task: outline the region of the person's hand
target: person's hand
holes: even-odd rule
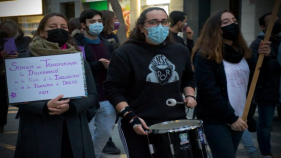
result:
[[[16,53],[12,55],[8,53],[7,53],[4,49],[1,53],[2,58],[6,59],[13,58],[17,58],[18,56],[18,52],[14,51]]]
[[[98,61],[102,62],[102,63],[107,70],[108,68],[110,61],[106,59],[102,58]]]
[[[245,131],[248,127],[247,123],[239,117],[239,119],[235,122],[232,124],[231,125],[231,129],[237,131]]]
[[[186,97],[184,100],[184,102],[187,108],[194,108],[197,104],[196,100],[192,97]]]
[[[187,27],[186,31],[186,35],[189,40],[192,40],[193,38],[193,34],[194,34],[192,29],[189,27]]]
[[[261,54],[265,54],[263,55],[268,56],[270,54],[271,50],[270,46],[271,42],[269,41],[261,41],[261,42],[258,49],[258,53]]]
[[[64,95],[60,95],[55,98],[51,100],[47,103],[47,105],[49,112],[50,115],[59,115],[65,112],[69,109],[69,101],[70,101],[69,99],[65,100],[59,101],[63,96]]]
[[[141,122],[142,125],[135,125],[133,128],[136,133],[140,135],[148,135],[148,133],[144,131],[143,127],[147,129],[149,129],[149,128],[146,124],[144,120],[139,117],[138,118]]]

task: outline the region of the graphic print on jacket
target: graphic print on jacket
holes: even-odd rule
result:
[[[148,82],[157,83],[161,83],[159,84],[164,85],[167,83],[175,82],[179,80],[179,76],[177,72],[175,70],[175,65],[168,60],[165,56],[160,54],[161,55],[156,55],[152,60],[149,66],[149,68],[152,72],[151,73],[147,75],[146,81]]]

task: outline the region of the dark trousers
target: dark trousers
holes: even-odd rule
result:
[[[231,130],[230,126],[222,124],[204,124],[204,128],[207,141],[211,150],[213,157],[214,158],[235,158],[236,152],[243,133],[243,132]]]
[[[272,124],[274,117],[275,108],[275,104],[258,104],[258,112],[259,116],[257,124],[257,138],[260,150],[263,155],[268,155],[272,153],[271,150],[271,142],[270,144],[271,136],[271,130]]]
[[[6,90],[6,86],[0,86],[0,126],[3,126],[7,124],[7,120],[8,104]]]
[[[147,136],[141,135],[136,134],[132,127],[131,127],[124,125],[121,126],[124,136],[121,135],[121,139],[123,143],[126,153],[129,154],[128,158],[150,158],[151,156],[149,152]],[[125,141],[125,145],[124,143]]]

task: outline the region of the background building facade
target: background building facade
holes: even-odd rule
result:
[[[128,30],[127,35],[132,28],[133,28],[138,17],[143,10],[149,7],[156,6],[164,8],[169,13],[175,10],[184,11],[188,17],[188,24],[193,30],[195,39],[198,37],[203,26],[208,17],[213,13],[219,10],[227,9],[234,13],[238,20],[243,34],[247,43],[250,44],[261,31],[257,19],[265,13],[272,11],[275,1],[276,0],[204,0],[118,0],[121,5],[126,27]],[[42,0],[42,14],[37,15],[17,16],[2,16],[0,10],[0,21],[10,19],[17,21],[22,27],[26,35],[32,36],[32,32],[37,28],[39,22],[42,18],[44,14],[51,12],[56,12],[64,14],[69,19],[80,16],[80,14],[84,9],[88,9],[90,8],[100,10],[112,10],[108,0]],[[178,35],[184,36],[182,33]],[[281,12],[279,9],[279,16]],[[31,3],[26,5],[32,5]],[[4,2],[0,2],[0,4]]]

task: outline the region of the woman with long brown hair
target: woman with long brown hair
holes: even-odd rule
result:
[[[20,119],[17,142],[15,153],[15,158],[83,158],[91,158],[95,157],[93,144],[88,126],[86,111],[91,108],[97,105],[97,95],[95,83],[91,70],[87,62],[84,61],[85,79],[87,90],[87,97],[67,99],[63,98],[63,94],[48,100],[34,101],[23,104],[13,105],[19,107],[18,115]],[[36,34],[29,46],[30,51],[28,51],[21,57],[34,57],[54,55],[58,55],[76,53],[80,51],[76,46],[69,43],[70,37],[68,30],[69,25],[66,18],[62,14],[56,13],[48,13],[40,22]],[[81,58],[76,59],[81,61]]]
[[[242,135],[244,130],[248,128],[247,123],[243,120],[241,118],[246,101],[246,97],[250,73],[252,73],[253,67],[250,61],[251,57],[251,51],[247,46],[242,36],[238,22],[232,13],[225,11],[219,11],[209,17],[204,26],[192,52],[192,58],[194,58],[195,74],[197,89],[197,100],[198,104],[196,108],[196,112],[197,118],[203,120],[206,137],[212,152],[214,158],[222,157],[235,158],[235,154]],[[259,48],[259,52],[268,55],[270,51],[269,42],[264,42],[266,43]]]

